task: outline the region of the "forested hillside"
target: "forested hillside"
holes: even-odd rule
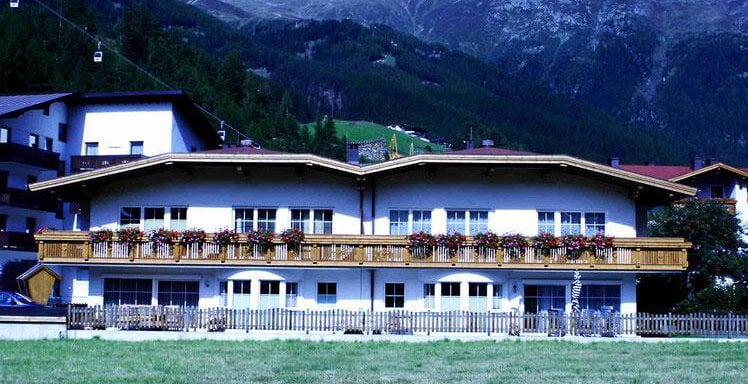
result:
[[[629,161],[655,160],[662,162],[682,161],[689,155],[666,133],[653,136],[619,122],[600,110],[544,90],[505,73],[495,66],[437,44],[428,44],[384,26],[363,26],[349,21],[299,22],[268,22],[237,30],[179,1],[127,1],[73,0],[62,3],[62,13],[100,38],[108,48],[115,49],[176,88],[184,89],[198,102],[269,148],[291,151],[309,151],[340,157],[341,144],[332,134],[316,140],[300,130],[296,120],[313,121],[326,114],[343,119],[372,121],[385,124],[395,122],[417,126],[436,136],[443,136],[459,148],[471,127],[477,138],[493,138],[499,145],[548,153],[566,153],[599,161],[616,154]],[[5,70],[0,75],[0,89],[3,93],[60,90],[108,91],[164,88],[105,50],[105,62],[96,65],[91,59],[96,44],[28,0],[21,8],[0,10],[0,62]]]

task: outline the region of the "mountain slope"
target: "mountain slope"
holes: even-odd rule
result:
[[[444,43],[500,65],[503,69],[557,92],[594,105],[616,116],[619,121],[643,126],[652,135],[664,134],[681,137],[683,151],[748,165],[748,122],[748,78],[745,74],[748,67],[748,3],[730,0],[701,1],[679,0],[650,1],[644,0],[568,1],[528,0],[297,0],[272,2],[261,0],[191,0],[194,4],[205,9],[213,7],[218,3],[231,4],[235,11],[214,9],[213,13],[239,26],[265,19],[350,19],[364,23],[382,23],[429,41]]]

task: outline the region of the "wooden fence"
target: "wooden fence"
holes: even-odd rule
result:
[[[153,306],[69,307],[68,311],[68,329],[75,329],[169,330],[182,331],[206,330],[210,331],[241,330],[248,332],[257,330],[280,331],[376,334],[426,334],[452,332],[519,335],[528,334],[599,336],[633,335],[650,336],[674,336],[678,335],[724,337],[748,337],[748,315],[684,314],[648,314],[644,313],[627,315],[575,314],[525,314],[460,311],[438,312],[386,311],[375,312],[365,311],[331,310],[318,311],[308,310],[270,309],[260,310],[217,308],[205,309],[170,306]]]

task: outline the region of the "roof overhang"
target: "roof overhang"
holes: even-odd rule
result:
[[[731,166],[723,163],[716,163],[685,174],[668,179],[673,182],[679,182],[704,174],[714,171],[720,170],[724,170],[745,179],[748,179],[748,172]]]
[[[641,189],[646,188],[662,192],[675,199],[695,195],[697,190],[691,187],[618,169],[565,155],[493,155],[456,155],[422,154],[362,167],[310,154],[232,154],[210,153],[169,153],[124,164],[35,183],[29,186],[31,191],[49,191],[94,183],[99,183],[115,177],[124,177],[153,172],[179,166],[231,166],[250,165],[307,166],[353,177],[373,177],[405,171],[425,165],[466,167],[547,168],[581,174],[586,176]]]

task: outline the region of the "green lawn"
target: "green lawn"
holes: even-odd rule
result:
[[[427,146],[431,148],[432,152],[440,153],[445,151],[445,148],[434,143],[428,143],[401,132],[397,132],[379,124],[363,121],[353,121],[335,120],[336,129],[338,137],[343,138],[347,136],[349,141],[357,141],[384,138],[389,146],[393,133],[397,136],[399,152],[404,155],[408,154],[411,142],[414,148],[425,152]],[[316,122],[305,124],[313,135]]]
[[[59,382],[101,383],[105,382],[182,383],[200,382],[225,384],[230,382],[327,383],[403,382],[526,383],[748,383],[748,343],[673,343],[659,344],[624,342],[585,344],[553,341],[451,342],[443,341],[421,344],[376,342],[360,343],[285,341],[251,342],[195,341],[167,342],[126,342],[65,340],[57,341],[0,342],[0,383]]]

